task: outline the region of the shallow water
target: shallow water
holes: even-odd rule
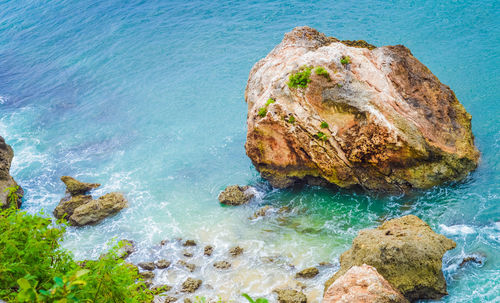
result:
[[[319,302],[323,283],[337,268],[339,255],[348,248],[359,229],[376,226],[385,219],[410,214],[418,215],[434,228],[457,242],[457,248],[446,254],[443,265],[449,293],[441,302],[498,302],[500,295],[500,162],[497,152],[500,147],[498,87],[499,80],[500,11],[498,1],[423,1],[410,3],[395,1],[344,1],[313,3],[306,1],[231,1],[216,3],[197,1],[59,1],[0,1],[0,132],[17,152],[11,172],[26,191],[25,209],[31,212],[44,210],[50,214],[65,192],[59,176],[68,175],[103,184],[96,195],[115,190],[125,192],[132,207],[96,226],[70,229],[64,243],[79,258],[98,257],[112,237],[136,240],[140,251],[130,258],[138,262],[165,256],[175,263],[183,249],[175,240],[160,249],[159,242],[164,239],[189,238],[216,246],[213,258],[202,257],[200,245],[192,262],[199,266],[192,274],[176,265],[171,271],[159,272],[156,282],[177,285],[187,276],[201,277],[205,282],[197,294],[242,302],[240,292],[268,296],[273,288],[293,284],[296,270],[328,261],[333,265],[320,267],[321,275],[305,283],[309,302]],[[473,117],[473,130],[482,156],[479,168],[463,182],[401,197],[376,197],[364,194],[313,187],[289,190],[272,190],[260,177],[245,154],[246,110],[244,91],[250,67],[280,42],[284,33],[299,25],[309,25],[329,35],[344,39],[364,39],[376,45],[404,44],[446,84],[453,88],[458,98]],[[261,197],[247,206],[235,208],[220,207],[217,194],[229,184],[249,184],[257,186]],[[235,259],[231,270],[215,273],[212,265],[215,260],[229,259],[226,249],[238,244],[245,249],[244,255]],[[248,219],[261,205],[288,206],[293,211],[255,220]],[[485,264],[457,267],[463,257],[472,254],[480,255]]]

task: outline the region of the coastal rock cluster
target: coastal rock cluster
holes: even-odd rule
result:
[[[412,188],[425,189],[447,181],[460,180],[477,167],[479,156],[471,129],[471,118],[449,87],[445,85],[403,45],[376,47],[363,41],[343,41],[327,36],[309,27],[296,27],[266,57],[255,64],[250,73],[244,97],[248,105],[246,152],[258,171],[275,187],[287,187],[299,182],[322,185],[333,184],[344,188],[359,186],[369,190],[396,192],[406,191]]]
[[[91,195],[86,195],[89,191],[100,186],[101,184],[81,182],[69,176],[64,176],[60,178],[65,184],[67,188],[66,190],[69,196],[62,199],[58,206],[53,211],[54,216],[59,219],[65,217],[68,221],[70,225],[77,226],[81,226],[98,223],[107,217],[115,214],[124,208],[128,207],[128,202],[122,194],[117,192],[108,193],[102,196],[97,199],[93,199]]]
[[[406,298],[411,301],[422,299],[438,299],[447,294],[446,283],[442,271],[442,257],[446,251],[453,249],[456,245],[454,241],[434,232],[427,224],[414,215],[409,215],[387,221],[377,228],[360,231],[353,241],[352,247],[340,256],[340,270],[330,279],[325,284],[325,297],[335,297],[340,290],[346,288],[346,283],[351,280],[363,275],[374,276],[373,272],[367,274],[367,268],[354,270],[346,277],[342,278],[341,282],[335,283],[355,267],[368,265],[374,268],[380,275]],[[383,284],[379,278],[373,280],[376,289]]]
[[[14,154],[13,150],[10,145],[5,142],[4,138],[0,136],[0,208],[7,208],[13,206],[19,208],[22,202],[23,190],[16,182],[10,174],[10,169]]]

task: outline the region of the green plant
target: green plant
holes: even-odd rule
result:
[[[270,98],[266,101],[266,102],[265,106],[260,108],[259,107],[258,114],[261,117],[265,117],[267,114],[267,109],[269,105],[276,102],[274,99]]]
[[[17,184],[16,186],[4,188],[4,192],[8,192],[7,196],[8,202],[10,206],[14,206],[18,207],[18,203],[20,196],[18,193],[19,189],[19,187]]]
[[[249,303],[268,303],[268,300],[264,298],[258,298],[255,300],[252,299],[248,294],[244,293],[241,295],[247,299]]]
[[[328,128],[329,126],[327,122],[323,121],[322,121],[320,125],[321,128]]]
[[[322,76],[329,80],[330,80],[330,76],[328,72],[324,67],[319,66],[315,68],[314,72],[318,75]]]
[[[303,66],[298,72],[297,72],[289,76],[289,82],[287,82],[287,85],[291,88],[304,88],[311,82],[310,78],[311,72],[312,67]]]
[[[22,302],[150,302],[153,296],[150,290],[145,287],[135,267],[126,263],[118,257],[119,246],[114,247],[98,260],[88,260],[81,266],[73,258],[71,253],[61,248],[60,243],[63,237],[66,226],[63,221],[52,222],[52,220],[38,215],[31,215],[11,207],[0,212],[0,299],[10,302],[15,300]]]
[[[292,115],[291,114],[287,121],[289,123],[294,124],[296,120],[294,116]]]
[[[346,65],[351,63],[351,58],[348,56],[342,56],[340,60],[340,62],[342,65]]]
[[[319,139],[323,141],[325,141],[329,138],[322,132],[317,132],[317,134],[315,136]]]

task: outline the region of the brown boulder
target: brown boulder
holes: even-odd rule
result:
[[[312,268],[307,268],[297,273],[296,274],[296,278],[312,278],[319,274],[319,270],[315,267],[310,267]]]
[[[374,267],[366,265],[360,266],[353,266],[343,275],[336,280],[328,289],[325,293],[322,303],[347,303],[351,302],[366,303],[408,303],[409,301],[398,291],[391,286],[377,271]]]
[[[222,192],[221,192],[218,198],[221,203],[227,205],[236,206],[244,204],[250,201],[254,195],[247,191],[251,188],[248,186],[233,185],[228,187]]]
[[[73,214],[76,208],[77,208],[92,201],[92,196],[88,195],[78,195],[76,196],[70,197],[69,200],[63,198],[59,204],[54,210],[53,213],[56,218],[60,219],[64,217],[65,214],[67,218]]]
[[[188,278],[182,285],[182,290],[180,291],[185,292],[192,293],[196,291],[201,285],[202,284],[202,280],[190,278]]]
[[[61,180],[66,186],[66,190],[71,196],[82,195],[86,194],[87,193],[91,190],[96,188],[100,186],[100,184],[96,183],[89,183],[81,182],[72,177],[68,176],[63,176],[62,175]]]
[[[304,293],[295,290],[289,289],[278,289],[273,291],[278,294],[278,302],[281,303],[307,303],[307,298]]]
[[[128,203],[123,194],[116,192],[112,192],[100,197],[100,198],[91,201],[76,208],[73,213],[69,218],[69,224],[76,226],[81,226],[91,224],[95,224],[107,217],[117,213],[122,209],[128,207]]]
[[[442,271],[442,258],[445,252],[456,247],[455,242],[442,235],[436,233],[424,222],[414,215],[410,215],[387,221],[377,228],[362,230],[353,241],[352,247],[340,256],[340,269],[334,276],[325,283],[325,291],[336,280],[347,272],[351,267],[365,264],[375,267],[380,274],[394,287],[400,291],[406,298],[412,301],[419,299],[438,299],[446,294],[446,283]]]
[[[250,73],[245,94],[248,107],[246,152],[258,171],[276,187],[286,187],[298,182],[325,185],[331,183],[341,187],[360,186],[370,190],[405,191],[411,188],[429,188],[447,181],[461,179],[477,167],[479,156],[471,129],[471,118],[449,87],[441,83],[435,75],[412,55],[409,49],[401,45],[374,48],[358,41],[339,41],[308,27],[296,27],[266,57],[255,64]]]

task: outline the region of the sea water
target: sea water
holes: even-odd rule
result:
[[[289,286],[297,287],[294,275],[298,270],[324,262],[316,279],[302,281],[310,302],[320,302],[323,282],[338,269],[338,256],[348,248],[359,230],[374,227],[387,219],[413,213],[428,222],[434,230],[456,241],[458,247],[445,255],[443,265],[449,293],[440,302],[498,302],[500,294],[500,172],[499,81],[500,10],[498,1],[147,1],[75,0],[37,1],[0,1],[0,133],[16,151],[11,173],[27,192],[23,208],[31,213],[44,211],[49,215],[66,191],[59,176],[70,175],[85,181],[103,183],[94,196],[113,191],[124,191],[130,203],[129,208],[95,226],[69,229],[63,245],[80,259],[97,257],[106,250],[111,239],[130,239],[137,242],[138,252],[130,257],[133,262],[167,259],[175,263],[169,271],[157,271],[155,282],[171,284],[178,292],[180,283],[189,276],[203,279],[203,284],[196,295],[242,302],[241,293],[272,298],[272,289]],[[363,39],[378,46],[404,44],[446,84],[450,86],[472,117],[473,131],[482,156],[479,168],[463,181],[404,196],[377,196],[359,192],[311,187],[283,190],[272,189],[258,174],[245,154],[246,121],[245,84],[251,67],[281,41],[284,33],[304,24],[341,39]],[[220,191],[231,184],[254,185],[259,196],[249,205],[238,207],[222,207],[216,199]],[[183,250],[177,238],[196,240],[199,244],[190,262],[198,266],[192,274],[176,264]],[[288,206],[291,211],[253,220],[248,218],[263,205]],[[211,264],[218,260],[230,260],[233,266],[228,271],[216,271]],[[234,259],[227,256],[227,249],[236,245],[244,247],[244,255]],[[467,255],[477,255],[484,263],[458,266]],[[215,245],[213,257],[203,257],[202,248],[205,244]],[[170,241],[166,246],[158,245],[164,238]]]

